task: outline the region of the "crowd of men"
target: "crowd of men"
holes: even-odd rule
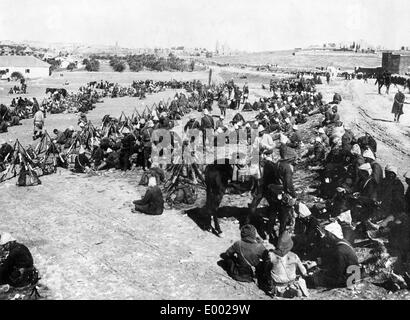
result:
[[[349,285],[349,266],[360,266],[353,245],[355,240],[365,238],[370,239],[387,238],[389,250],[397,255],[401,262],[407,262],[410,245],[410,189],[406,190],[400,179],[397,167],[388,164],[383,168],[377,158],[377,142],[368,134],[356,137],[349,126],[342,123],[338,114],[338,106],[342,99],[336,92],[330,104],[324,103],[319,93],[303,92],[297,89],[289,92],[280,91],[280,96],[275,92],[261,111],[254,123],[261,135],[257,139],[263,162],[262,184],[253,199],[252,207],[265,197],[268,202],[270,213],[267,234],[274,246],[273,250],[263,247],[252,226],[246,225],[241,229],[241,240],[237,242],[222,255],[222,264],[231,276],[239,281],[253,281],[254,277],[258,278],[258,284],[269,294],[286,296],[307,294],[306,287],[341,287]],[[302,190],[295,190],[293,180],[296,164],[307,163],[309,170],[319,172],[320,181],[316,195],[327,200],[326,207],[319,216],[314,214],[316,207],[307,208],[297,197]],[[324,117],[316,131],[310,148],[305,147],[297,123],[304,123],[297,120],[303,115],[303,119],[319,113]],[[310,221],[328,220],[324,228],[317,226],[321,240],[307,238],[306,233],[299,234],[294,230],[298,221]],[[310,259],[304,263],[291,251],[294,243],[298,244],[297,252]],[[410,279],[406,273],[401,279],[406,288]],[[276,233],[273,227],[277,219],[280,225]],[[408,185],[410,173],[406,173],[404,177]],[[301,250],[314,244],[308,251]],[[275,143],[274,137],[279,137],[279,143]],[[312,268],[318,269],[309,273]]]
[[[160,186],[169,167],[163,167],[151,156],[159,141],[154,138],[156,128],[171,131],[183,117],[194,110],[202,112],[201,119],[192,115],[186,123],[182,123],[184,132],[197,128],[202,134],[202,139],[192,140],[172,134],[171,149],[182,145],[192,150],[191,155],[195,156],[195,144],[202,143],[204,150],[209,143],[216,143],[220,134],[245,132],[247,148],[257,152],[260,161],[255,171],[250,156],[236,165],[228,181],[238,183],[253,179],[248,218],[240,230],[241,240],[237,241],[223,254],[219,263],[235,280],[249,282],[256,281],[259,287],[271,296],[293,297],[309,295],[309,288],[325,287],[329,288],[349,286],[350,277],[357,267],[362,270],[354,245],[356,239],[368,239],[378,245],[377,239],[386,238],[389,252],[394,252],[401,262],[407,262],[410,245],[410,192],[408,188],[406,193],[397,168],[389,164],[382,166],[377,157],[377,141],[370,135],[356,136],[347,124],[342,123],[338,112],[342,101],[340,94],[335,93],[331,102],[325,102],[320,92],[316,91],[317,76],[312,79],[303,76],[270,82],[269,95],[251,104],[249,100],[249,88],[246,82],[241,88],[232,79],[222,84],[207,85],[197,81],[178,83],[187,93],[178,92],[170,103],[162,101],[146,112],[115,118],[108,115],[103,118],[101,127],[96,129],[83,112],[78,118],[79,131],[71,127],[64,130],[55,129],[51,140],[58,156],[56,164],[80,173],[110,169],[129,170],[134,166],[143,168],[147,191],[142,199],[134,201],[134,211],[158,216],[164,212],[163,190]],[[294,182],[295,170],[304,170],[318,174],[315,196],[324,200],[325,207],[307,203],[302,191],[296,188]],[[182,169],[180,202],[192,203],[188,180],[195,179],[195,168],[186,164]],[[112,94],[117,86],[102,82],[86,85],[87,91],[96,86]],[[268,200],[262,226],[258,206],[263,198]],[[225,121],[227,107],[237,111],[230,123]],[[254,119],[246,121],[242,113],[259,110]],[[211,116],[215,104],[219,107],[221,116]],[[410,185],[410,173],[406,173],[404,179]],[[409,281],[408,274],[403,274],[403,281]],[[206,136],[210,129],[213,133],[212,138]],[[304,132],[300,129],[305,125],[310,125]],[[257,131],[257,136],[252,138],[252,130]],[[159,87],[171,87],[170,82]]]

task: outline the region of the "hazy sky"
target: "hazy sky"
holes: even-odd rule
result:
[[[0,40],[30,40],[54,42],[77,42],[93,44],[113,44],[117,41],[122,47],[167,47],[179,45],[190,47],[205,47],[214,50],[217,39],[221,43],[225,42],[232,48],[253,51],[288,49],[327,42],[337,42],[363,39],[370,43],[396,49],[403,45],[410,46],[410,0],[167,0],[0,0]]]

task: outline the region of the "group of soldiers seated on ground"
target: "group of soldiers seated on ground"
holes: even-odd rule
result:
[[[404,193],[404,187],[398,176],[398,169],[388,164],[383,171],[382,166],[375,160],[376,142],[368,135],[356,139],[349,129],[345,128],[342,133],[335,135],[326,135],[331,141],[330,147],[321,146],[320,157],[315,164],[324,165],[322,177],[325,177],[319,189],[319,195],[327,200],[326,210],[329,220],[333,222],[325,227],[320,234],[323,238],[315,252],[307,252],[309,259],[315,258],[316,262],[307,261],[304,268],[297,255],[291,252],[293,244],[292,238],[283,227],[274,249],[262,245],[262,240],[255,237],[255,232],[251,226],[246,226],[241,229],[241,241],[236,243],[222,255],[223,260],[222,265],[235,280],[242,281],[252,281],[256,277],[261,288],[269,294],[285,295],[306,295],[306,283],[295,275],[296,268],[300,271],[300,276],[306,279],[308,287],[345,287],[349,277],[348,266],[359,266],[357,257],[352,245],[356,239],[384,237],[388,239],[389,250],[399,257],[400,262],[408,262],[410,243],[410,188]],[[282,182],[282,187],[286,192],[295,197],[292,179],[293,171]],[[293,235],[294,241],[309,246],[305,235]],[[308,275],[306,270],[318,266],[325,271]],[[297,215],[300,220],[313,214],[305,207],[308,213]],[[410,186],[410,172],[404,175],[406,183]],[[294,213],[300,212],[300,204],[294,203]],[[322,144],[322,138],[318,135],[315,142]],[[243,236],[244,229],[253,236]],[[295,231],[292,225],[288,227],[290,233]],[[404,274],[408,285],[408,274]],[[283,140],[279,148],[283,148]],[[282,248],[285,252],[278,253]],[[242,252],[238,249],[242,245]],[[255,273],[252,268],[256,268]],[[324,134],[323,130],[319,129]]]
[[[132,85],[125,87],[119,84],[101,80],[100,82],[95,81],[87,83],[87,87],[98,90],[102,97],[110,97],[112,98],[128,96],[133,97],[138,97],[142,99],[146,98],[146,94],[150,94],[159,92],[171,87],[168,83],[162,81],[146,80],[133,81]]]
[[[16,85],[10,88],[9,92],[7,93],[12,95],[15,94],[27,94],[27,86],[24,82],[23,84],[22,82],[21,87]]]
[[[160,82],[156,82],[152,80],[147,80],[143,81],[134,81],[131,87],[127,88],[121,87],[117,84],[107,82],[91,82],[86,85],[79,88],[78,92],[72,93],[62,92],[64,89],[58,89],[50,90],[47,97],[43,99],[41,106],[35,97],[31,98],[23,97],[13,98],[10,107],[0,104],[0,132],[7,132],[7,128],[13,126],[21,124],[19,120],[32,118],[39,110],[42,106],[44,114],[49,113],[53,114],[66,112],[68,113],[87,112],[95,108],[95,103],[99,102],[104,97],[109,96],[113,97],[122,96],[119,92],[126,92],[126,95],[136,96],[145,97],[145,93],[152,93],[176,86],[183,87],[183,84],[189,87],[189,83],[180,81]],[[102,93],[95,89],[101,89],[105,91]],[[143,89],[146,85],[147,89]],[[137,92],[143,92],[143,94]]]
[[[65,96],[61,93],[57,91],[51,94],[43,100],[42,105],[46,112],[53,114],[62,113],[68,113],[87,112],[95,108],[95,104],[101,101],[101,95],[96,92],[96,91],[86,87],[80,87],[77,93],[67,93]]]
[[[172,128],[176,113],[180,118],[193,109],[204,111],[201,119],[191,118],[185,126],[185,130],[196,128],[205,133],[205,129],[213,129],[216,135],[232,131],[248,130],[247,143],[259,150],[263,174],[255,173],[257,181],[253,193],[255,206],[264,196],[269,201],[271,213],[267,232],[258,236],[254,225],[245,225],[241,230],[241,241],[237,242],[223,254],[221,264],[233,278],[239,281],[252,281],[256,278],[261,288],[271,295],[291,296],[308,294],[307,287],[335,287],[346,286],[349,275],[348,267],[360,265],[353,246],[354,239],[388,237],[389,249],[398,251],[398,255],[403,261],[408,259],[409,231],[410,191],[404,192],[404,187],[398,177],[398,169],[389,165],[384,168],[376,161],[377,143],[369,134],[357,138],[348,126],[339,121],[338,106],[342,98],[336,93],[330,103],[324,103],[321,94],[316,91],[313,81],[305,80],[284,80],[278,84],[270,97],[259,101],[261,109],[254,121],[246,121],[238,111],[230,123],[225,123],[222,115],[216,123],[209,112],[215,99],[228,85],[207,87],[193,81],[190,85],[191,92],[189,97],[179,92],[169,106],[161,101],[156,109],[162,112],[145,118],[136,118],[126,127],[114,120],[109,120],[103,128],[90,134],[90,124],[82,114],[78,123],[82,129],[76,133],[72,127],[62,132],[55,130],[54,143],[65,149],[78,142],[80,149],[74,161],[74,172],[85,172],[90,168],[97,170],[113,168],[127,170],[135,163],[147,171],[148,188],[144,197],[134,202],[135,211],[156,215],[162,214],[164,207],[163,195],[158,185],[163,180],[164,174],[156,163],[152,166],[151,152],[155,144],[151,138],[154,128]],[[314,206],[309,208],[300,201],[293,180],[295,164],[305,162],[307,169],[319,173],[320,183],[317,187],[317,195],[327,200],[326,209],[321,211]],[[307,121],[308,117],[320,114],[325,118],[316,129],[311,146],[306,146],[299,126]],[[299,221],[316,236],[295,232]],[[272,184],[266,185],[263,180],[269,169],[275,178]],[[251,128],[258,130],[259,135],[253,142],[250,138]],[[279,231],[274,228],[277,215],[280,221]],[[406,183],[410,184],[410,174],[405,174]],[[322,226],[318,220],[324,220],[327,224]],[[269,239],[270,243],[262,242],[261,238]]]
[[[72,113],[81,112],[86,112],[95,108],[95,103],[99,101],[100,97],[94,92],[84,89],[75,94],[68,94],[64,97],[61,93],[57,91],[50,93],[48,97],[44,98],[40,106],[36,98],[13,98],[10,107],[0,104],[0,132],[7,132],[7,128],[16,125],[21,125],[20,120],[25,119],[35,118],[41,108],[44,118],[47,112],[52,114],[66,112]],[[44,121],[42,121],[41,128],[44,124]]]
[[[352,245],[356,239],[373,239],[383,237],[387,238],[389,251],[397,255],[402,262],[408,262],[408,253],[410,246],[410,187],[406,192],[396,167],[388,165],[383,169],[376,159],[377,142],[367,133],[361,137],[356,137],[348,126],[342,123],[337,112],[337,105],[342,99],[335,93],[332,106],[323,104],[316,94],[307,96],[307,102],[313,101],[312,107],[305,110],[303,106],[306,101],[296,104],[291,102],[297,96],[292,93],[288,102],[284,107],[275,106],[269,111],[262,111],[258,118],[266,121],[263,126],[257,121],[245,125],[258,126],[260,135],[257,141],[266,172],[273,165],[275,176],[280,177],[279,183],[281,198],[288,197],[295,200],[291,205],[294,210],[277,210],[281,224],[278,233],[273,238],[274,249],[264,245],[252,226],[246,225],[241,230],[241,241],[237,242],[223,254],[221,264],[233,278],[239,281],[254,281],[255,276],[260,286],[269,294],[285,296],[306,295],[306,287],[342,287],[348,285],[349,266],[359,266],[358,258]],[[295,216],[301,219],[300,208],[303,203],[299,202],[293,183],[294,166],[296,158],[300,164],[305,159],[308,170],[317,171],[322,179],[316,194],[327,200],[325,213],[319,214],[320,218],[333,222],[322,228],[318,228],[321,240],[316,243],[319,247],[305,251],[300,250],[300,243],[305,248],[312,244],[307,241],[306,236],[295,233]],[[296,112],[303,112],[306,116],[321,113],[326,117],[316,130],[315,137],[310,148],[301,148],[302,141],[295,118]],[[253,199],[267,197],[271,210],[275,210],[274,202],[275,192],[266,192],[275,189],[276,184],[260,187]],[[306,255],[310,259],[303,265],[296,254],[291,252],[294,241],[298,244],[297,253]],[[307,213],[303,217],[313,217],[318,208],[304,208]],[[285,160],[290,159],[288,170],[282,169]],[[404,175],[407,184],[410,184],[410,172]],[[404,277],[408,286],[410,279],[406,273]],[[279,137],[279,144],[274,142],[274,137]],[[313,273],[308,271],[313,268],[319,269]],[[288,116],[283,116],[280,112],[288,112]],[[285,229],[282,224],[283,220],[287,225]],[[295,275],[298,269],[299,277]]]

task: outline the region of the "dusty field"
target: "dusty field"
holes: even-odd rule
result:
[[[239,238],[238,224],[231,219],[223,219],[220,224],[226,236],[221,239],[201,230],[191,219],[180,211],[168,210],[161,216],[154,217],[131,213],[132,201],[144,195],[145,187],[138,186],[141,171],[119,172],[106,172],[99,176],[78,175],[62,170],[56,174],[40,178],[43,185],[27,188],[18,188],[13,180],[0,185],[0,200],[3,209],[1,213],[2,223],[0,231],[8,231],[32,250],[36,265],[41,273],[41,294],[51,299],[269,299],[253,284],[241,284],[230,279],[216,263],[220,254]],[[340,81],[318,89],[324,93],[325,100],[329,100],[335,91],[340,92],[344,100],[340,108],[343,121],[355,123],[355,118],[364,127],[381,139],[378,155],[383,163],[390,161],[399,166],[400,174],[409,168],[409,137],[404,134],[409,131],[410,112],[404,114],[401,125],[380,121],[369,122],[369,118],[391,119],[392,92],[389,97],[377,95],[375,86],[357,81]],[[165,74],[79,74],[64,74],[62,82],[70,76],[70,85],[80,85],[88,81],[104,79],[128,83],[137,77],[142,79],[160,77],[165,80],[172,77],[207,79],[207,73]],[[367,283],[358,286],[357,290],[313,291],[311,299],[364,299],[369,298],[388,299],[409,298],[398,294],[390,294]],[[141,101],[128,98],[107,99],[87,116],[92,120],[100,120],[105,113],[120,114],[122,110],[131,112]],[[9,134],[1,134],[0,138],[17,138],[29,144],[32,127],[30,119],[21,126],[11,128]],[[51,115],[46,120],[47,128],[75,125],[77,118],[73,115]],[[251,200],[240,196],[226,196],[221,205],[244,206]],[[147,97],[142,103],[150,105],[155,101],[173,95],[172,90]],[[252,98],[264,94],[259,83],[251,83]],[[39,84],[47,86],[61,80],[56,77]],[[202,206],[204,199],[200,198],[197,204]],[[228,118],[234,113],[229,109]]]
[[[366,67],[376,67],[381,65],[381,57],[377,57],[376,55],[363,55],[359,54],[355,55],[338,53],[330,54],[313,54],[296,53],[295,57],[292,54],[293,51],[277,51],[275,52],[265,52],[244,54],[235,56],[221,56],[210,58],[208,59],[219,63],[258,65],[277,64],[281,67],[298,68],[311,68],[332,66],[343,69],[352,70],[357,66]]]

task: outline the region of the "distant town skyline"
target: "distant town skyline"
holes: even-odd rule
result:
[[[184,46],[190,48],[205,48],[214,51],[217,41],[222,45],[226,44],[230,49],[249,52],[283,50],[325,43],[347,43],[361,39],[375,46],[380,46],[394,50],[409,46],[410,32],[410,22],[407,17],[410,7],[410,0],[393,0],[388,2],[380,0],[255,0],[251,1],[241,0],[230,1],[202,0],[191,1],[181,0],[166,1],[152,0],[89,0],[85,1],[75,0],[68,1],[56,0],[1,0],[0,5],[0,39],[20,42],[25,40],[52,43],[73,43],[96,46],[113,46],[117,43],[121,48],[168,48],[178,46]]]

